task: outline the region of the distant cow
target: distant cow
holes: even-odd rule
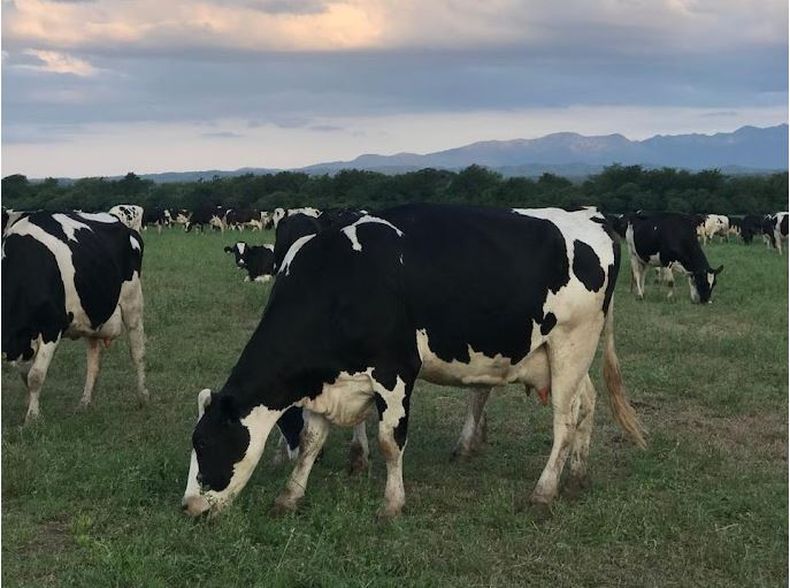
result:
[[[242,210],[230,209],[225,216],[225,221],[228,228],[235,229],[242,231],[246,226],[254,230],[263,230],[263,222],[261,218],[261,214],[257,211],[249,209]]]
[[[781,256],[782,252],[782,244],[787,241],[788,235],[788,212],[780,212],[778,213],[766,215],[763,220],[762,225],[764,238],[769,248],[775,248]]]
[[[141,402],[149,397],[145,387],[143,314],[143,299],[140,278],[143,244],[138,232],[127,227],[114,216],[107,213],[55,213],[35,212],[21,219],[10,227],[3,241],[2,272],[2,351],[5,358],[16,363],[20,369],[29,394],[26,423],[39,415],[39,395],[50,363],[61,338],[86,338],[88,344],[86,380],[80,406],[89,406],[99,369],[102,340],[107,345],[127,328],[132,359],[136,369],[138,394]]]
[[[219,229],[224,233],[225,226],[224,217],[226,212],[224,208],[219,206],[201,206],[194,211],[185,225],[185,231],[189,232],[194,228],[198,228],[204,233],[206,225]]]
[[[144,213],[142,206],[124,204],[113,206],[108,212],[120,219],[126,226],[139,232],[141,232]]]
[[[160,235],[164,226],[170,226],[172,219],[169,210],[157,207],[145,209],[143,217],[143,230],[146,230],[148,226],[155,226]]]
[[[740,221],[739,225],[740,231],[740,235],[744,243],[748,245],[753,241],[754,236],[762,234],[762,230],[763,218],[758,215],[745,215]]]
[[[692,302],[709,303],[718,275],[724,268],[711,269],[709,264],[695,234],[695,218],[676,213],[663,213],[647,214],[637,213],[629,215],[626,237],[630,252],[632,275],[639,299],[644,298],[645,273],[648,265],[657,266],[681,272],[688,276]],[[674,281],[671,271],[663,273],[670,286],[669,296],[672,295]]]
[[[274,272],[273,268],[274,254],[274,245],[251,246],[244,242],[237,242],[231,247],[227,245],[224,249],[225,252],[234,254],[236,264],[238,268],[246,270],[248,274],[243,281],[266,282],[270,280]]]
[[[697,220],[696,231],[698,236],[705,245],[715,235],[726,236],[729,226],[729,221],[727,216],[715,214],[708,214],[708,215],[693,217]]]
[[[287,252],[260,323],[220,392],[202,391],[198,397],[198,420],[192,436],[193,451],[182,508],[192,516],[219,510],[243,489],[261,456],[270,430],[291,406],[306,408],[298,460],[287,486],[274,503],[278,510],[293,510],[303,496],[311,468],[327,436],[330,423],[353,427],[374,407],[379,415],[379,445],[388,470],[382,518],[398,516],[405,502],[402,468],[413,386],[418,378],[444,385],[477,387],[519,382],[528,387],[549,387],[554,413],[554,444],[548,461],[530,499],[545,507],[556,497],[565,462],[571,454],[570,484],[585,480],[596,395],[587,374],[603,332],[603,374],[615,418],[636,443],[645,445],[637,418],[626,398],[614,344],[612,297],[617,276],[620,250],[603,216],[594,210],[528,209],[512,210],[454,206],[408,205],[361,217],[349,224],[339,223],[294,243]]]

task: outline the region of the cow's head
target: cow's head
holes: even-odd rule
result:
[[[192,517],[216,512],[228,504],[245,486],[259,460],[269,433],[282,411],[271,410],[262,406],[256,406],[251,410],[241,410],[233,396],[221,392],[216,394],[205,388],[198,396],[198,421],[193,432],[191,460],[186,489],[182,502],[182,509]]]
[[[713,290],[717,281],[717,276],[723,269],[723,264],[715,269],[707,269],[706,271],[696,272],[689,275],[689,279],[691,298],[694,303],[710,303]]]
[[[227,245],[224,249],[225,252],[234,254],[236,265],[240,268],[244,268],[246,265],[246,258],[245,254],[247,247],[246,242],[237,242],[231,247]]]

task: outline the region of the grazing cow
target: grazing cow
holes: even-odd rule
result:
[[[237,242],[232,247],[228,246],[224,248],[225,252],[234,254],[237,267],[241,269],[245,269],[248,274],[243,281],[268,282],[272,277],[273,273],[274,249],[274,245],[251,246],[244,242]]]
[[[756,215],[745,215],[740,222],[740,235],[744,243],[748,245],[753,241],[754,236],[762,234],[762,229],[763,217]]]
[[[163,226],[169,226],[173,222],[169,210],[157,207],[153,207],[145,210],[143,217],[143,224],[142,229],[145,230],[150,226],[156,226],[158,234],[161,234]]]
[[[140,280],[143,246],[139,233],[120,222],[118,218],[107,213],[57,213],[35,212],[19,220],[9,229],[2,246],[2,351],[4,357],[18,364],[29,395],[26,423],[39,415],[39,394],[55,351],[62,337],[86,338],[88,346],[86,380],[80,406],[89,406],[99,368],[102,341],[106,346],[126,328],[129,338],[131,356],[137,372],[137,384],[140,401],[146,400],[144,363],[143,298]]]
[[[229,228],[241,231],[246,227],[249,227],[253,230],[263,230],[263,223],[260,212],[248,209],[244,210],[229,209],[225,216],[225,223]]]
[[[648,265],[657,266],[681,272],[688,276],[692,302],[704,303],[711,302],[711,295],[716,282],[716,278],[723,268],[711,269],[707,259],[695,235],[695,218],[676,213],[665,213],[647,214],[637,213],[629,216],[626,238],[630,252],[632,275],[637,291],[637,298],[643,299],[646,269]],[[665,271],[664,275],[670,289],[668,296],[672,296],[674,284],[673,271]]]
[[[201,232],[205,232],[205,226],[207,225],[218,229],[224,233],[225,223],[224,224],[225,209],[219,206],[201,206],[194,211],[185,225],[185,231],[189,232],[194,228],[200,228]]]
[[[702,216],[702,215],[694,217],[698,223],[696,226],[696,234],[705,245],[715,235],[725,235],[729,227],[729,222],[727,217],[723,215],[711,214]]]
[[[614,343],[612,298],[619,265],[619,248],[603,216],[593,209],[570,211],[555,209],[509,210],[460,206],[408,205],[334,226],[296,241],[285,256],[262,319],[220,392],[202,391],[198,397],[198,420],[192,437],[193,451],[182,508],[192,516],[219,510],[243,489],[260,458],[270,430],[290,406],[306,408],[298,460],[286,488],[274,503],[278,510],[293,510],[304,493],[310,471],[332,424],[355,426],[374,405],[379,415],[379,443],[388,471],[382,517],[398,516],[405,502],[402,471],[412,391],[417,377],[438,384],[477,387],[519,382],[527,386],[549,386],[554,415],[554,444],[549,459],[530,500],[545,507],[557,496],[560,475],[570,453],[572,482],[585,479],[595,397],[587,374],[603,331],[604,335],[604,375],[615,419],[636,443],[645,446],[638,420],[625,395]],[[476,279],[468,280],[472,266]]]
[[[109,211],[109,213],[115,216],[128,227],[140,233],[142,225],[144,215],[144,211],[141,206],[124,204],[113,206]]]

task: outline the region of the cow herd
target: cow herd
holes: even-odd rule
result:
[[[603,338],[603,377],[613,417],[630,439],[644,447],[644,432],[626,396],[614,342],[614,296],[623,239],[629,251],[632,289],[642,299],[647,268],[655,265],[672,293],[673,272],[687,276],[693,302],[708,303],[723,267],[712,268],[701,245],[717,235],[727,239],[735,234],[748,243],[758,234],[779,251],[787,238],[787,213],[741,218],[640,212],[608,217],[591,208],[499,209],[467,206],[412,204],[378,211],[297,209],[266,212],[205,207],[189,212],[118,205],[107,213],[3,211],[2,272],[2,356],[18,366],[29,395],[26,423],[39,416],[39,395],[54,352],[63,337],[87,341],[87,375],[80,407],[90,404],[103,347],[127,330],[140,400],[146,401],[142,290],[143,228],[181,225],[186,229],[276,229],[275,244],[237,242],[225,249],[252,282],[274,281],[262,318],[221,389],[199,392],[189,471],[181,508],[191,516],[218,512],[242,490],[259,461],[270,432],[276,426],[295,465],[285,488],[275,501],[276,511],[293,511],[304,495],[308,477],[332,424],[355,428],[351,455],[356,468],[367,466],[368,452],[365,422],[369,412],[378,415],[378,440],[387,473],[381,517],[397,517],[405,503],[402,467],[416,380],[468,389],[468,413],[455,451],[464,455],[476,449],[485,433],[485,406],[492,388],[517,382],[554,410],[552,451],[531,495],[531,503],[544,508],[558,496],[563,468],[569,459],[568,488],[586,487],[596,391],[589,373],[599,341]]]

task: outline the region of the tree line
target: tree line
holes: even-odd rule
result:
[[[22,210],[106,210],[118,203],[138,204],[144,207],[181,208],[192,210],[205,205],[266,210],[307,206],[321,208],[381,208],[413,202],[461,203],[508,207],[534,207],[594,205],[609,213],[622,213],[641,209],[655,211],[668,210],[687,213],[760,214],[788,209],[788,172],[750,176],[727,175],[718,170],[690,171],[671,168],[649,169],[639,166],[612,165],[584,180],[574,181],[547,172],[538,178],[506,177],[484,167],[473,165],[459,171],[428,169],[392,175],[369,171],[344,170],[334,175],[313,175],[289,171],[260,175],[250,174],[189,182],[155,183],[130,172],[121,179],[87,178],[66,182],[51,178],[41,181],[31,181],[23,175],[9,175],[1,180],[4,207]]]

